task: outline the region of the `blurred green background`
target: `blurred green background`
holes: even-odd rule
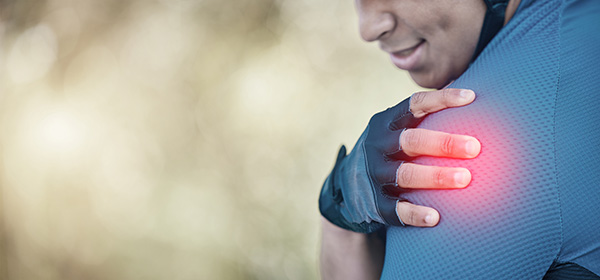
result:
[[[317,206],[318,192],[342,143],[352,146],[373,114],[395,104],[419,89],[404,72],[397,71],[376,45],[361,42],[352,0],[136,0],[0,0],[0,220],[0,279],[317,279],[320,223]]]

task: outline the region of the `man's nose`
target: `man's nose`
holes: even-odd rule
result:
[[[385,12],[380,12],[372,10],[370,11],[363,11],[359,12],[359,24],[360,34],[363,40],[370,42],[382,39],[383,38],[392,33],[396,25],[396,22],[392,14]]]

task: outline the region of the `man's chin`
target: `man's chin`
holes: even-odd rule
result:
[[[447,77],[439,77],[432,73],[414,72],[410,71],[409,73],[412,79],[420,86],[426,88],[439,89],[443,88],[452,81]]]

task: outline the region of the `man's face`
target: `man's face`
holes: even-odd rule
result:
[[[459,76],[467,69],[477,44],[486,10],[485,3],[481,0],[356,0],[356,6],[359,16],[361,37],[368,42],[378,41],[382,50],[390,54],[393,63],[398,67],[408,71],[415,82],[421,86],[431,88],[441,88]]]

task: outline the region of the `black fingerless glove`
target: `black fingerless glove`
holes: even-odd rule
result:
[[[401,196],[401,190],[397,183],[397,170],[403,162],[411,160],[400,148],[400,135],[404,129],[416,127],[423,118],[416,119],[410,111],[410,97],[397,105],[375,115],[371,119],[367,127],[357,142],[350,154],[346,156],[346,149],[343,145],[339,151],[335,165],[325,182],[321,191],[319,202],[320,213],[332,223],[342,228],[361,233],[371,233],[385,226],[404,226],[396,212],[396,202],[405,200]]]

